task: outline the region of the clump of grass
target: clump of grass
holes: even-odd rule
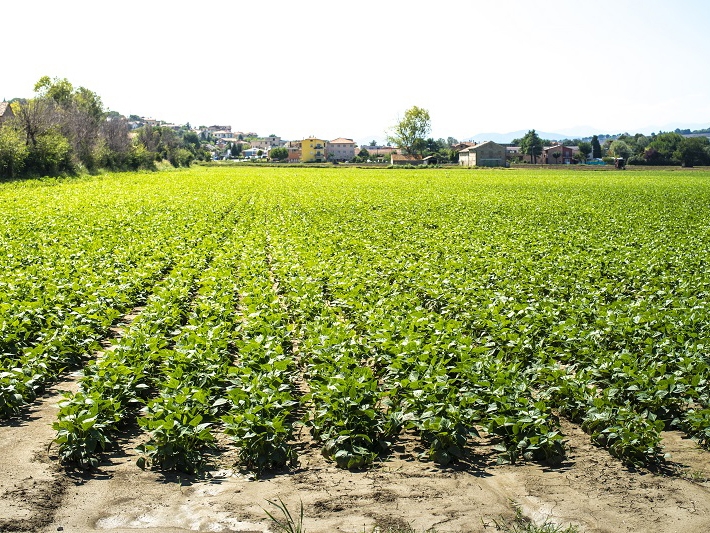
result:
[[[270,505],[276,507],[282,516],[278,518],[264,508],[264,511],[277,529],[277,531],[288,533],[305,533],[305,529],[303,525],[304,509],[302,500],[300,504],[300,512],[298,517],[294,518],[284,502],[279,497],[278,502],[267,500]]]

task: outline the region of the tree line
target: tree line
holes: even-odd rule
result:
[[[196,159],[209,159],[210,155],[203,147],[197,134],[188,130],[179,131],[159,126],[144,126],[131,133],[127,120],[119,114],[105,109],[100,97],[94,92],[84,87],[74,87],[68,80],[43,76],[34,86],[35,97],[28,99],[15,99],[10,102],[13,116],[0,126],[0,178],[72,174],[84,171],[153,169],[158,161],[167,160],[175,166],[186,166]]]
[[[710,140],[706,136],[688,137],[676,132],[666,132],[647,136],[640,133],[634,135],[622,134],[613,139],[608,137],[602,145],[597,135],[592,136],[591,141],[573,140],[566,140],[559,143],[569,146],[577,146],[579,152],[577,157],[582,164],[589,159],[622,158],[630,165],[680,165],[685,166],[710,165]],[[558,141],[541,139],[533,128],[524,137],[512,140],[512,145],[521,146],[521,153],[532,156],[533,160],[542,154],[543,146],[554,146]]]

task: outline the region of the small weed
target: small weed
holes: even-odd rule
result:
[[[690,481],[697,483],[704,483],[709,481],[710,479],[703,471],[697,471],[693,470],[695,471],[686,472],[683,477],[684,477]]]
[[[282,518],[278,518],[264,508],[264,511],[277,529],[278,531],[286,533],[305,533],[305,530],[303,526],[304,510],[302,501],[300,504],[300,513],[298,518],[294,519],[291,513],[284,502],[279,497],[278,502],[267,500],[269,504],[277,508],[283,516]]]
[[[380,521],[377,521],[371,533],[418,533],[416,529],[410,524],[401,519],[395,518],[392,518]],[[428,529],[426,530],[422,530],[421,533],[438,533],[433,529]],[[363,533],[367,533],[364,530]]]
[[[523,515],[521,507],[513,501],[515,512],[515,518],[511,521],[506,520],[501,522],[494,520],[496,530],[505,533],[579,533],[578,527],[572,525],[564,526],[551,523],[546,521],[540,525],[535,524]]]

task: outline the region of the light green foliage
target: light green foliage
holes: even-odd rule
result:
[[[609,148],[609,152],[612,156],[621,158],[628,159],[632,153],[631,147],[623,140],[615,140],[610,144]]]
[[[29,150],[25,142],[24,136],[18,128],[7,125],[0,128],[0,178],[10,177],[11,178],[18,174],[24,167]]]
[[[96,466],[131,421],[143,430],[141,465],[197,472],[210,462],[218,432],[227,433],[239,451],[239,467],[257,473],[291,467],[297,460],[292,443],[302,420],[328,458],[343,468],[363,468],[385,457],[406,431],[420,439],[423,458],[444,466],[465,460],[481,434],[492,438],[501,462],[558,461],[566,449],[558,415],[580,425],[595,443],[629,465],[656,466],[664,461],[662,430],[679,429],[707,448],[710,423],[708,270],[710,185],[703,171],[609,173],[439,170],[292,169],[239,167],[192,169],[150,174],[1,184],[0,287],[0,408],[4,417],[22,415],[22,407],[66,368],[84,366],[79,392],[63,400],[56,426],[61,459],[87,467]],[[118,317],[139,306],[114,348],[95,361],[87,362]]]
[[[286,160],[288,157],[288,149],[283,147],[278,147],[270,149],[269,156],[272,159],[280,161]]]
[[[410,154],[420,152],[426,147],[425,138],[431,129],[431,120],[429,112],[425,109],[414,106],[405,111],[404,117],[399,120],[392,128],[386,139],[395,146],[402,148],[405,152]]]

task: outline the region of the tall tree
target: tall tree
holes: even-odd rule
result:
[[[674,153],[674,158],[680,161],[683,166],[690,167],[697,165],[708,165],[710,162],[710,140],[706,137],[694,137],[690,138],[685,138],[679,143],[678,147]]]
[[[527,134],[520,140],[521,152],[526,155],[530,155],[533,163],[537,163],[537,157],[542,155],[543,143],[539,136],[534,129],[527,131]]]
[[[586,162],[592,152],[592,147],[591,143],[584,141],[578,142],[578,147],[579,153],[581,157],[582,162]]]
[[[649,144],[644,152],[644,157],[650,164],[678,164],[680,161],[676,156],[681,144],[684,140],[683,136],[673,132],[657,134]]]
[[[403,149],[407,154],[413,154],[422,151],[426,145],[424,139],[431,129],[431,121],[429,112],[425,109],[414,106],[405,112],[404,117],[395,124],[387,136],[387,140]]]
[[[600,143],[597,135],[593,135],[593,136],[591,140],[592,154],[592,158],[601,158],[602,156],[602,152],[601,145]]]

